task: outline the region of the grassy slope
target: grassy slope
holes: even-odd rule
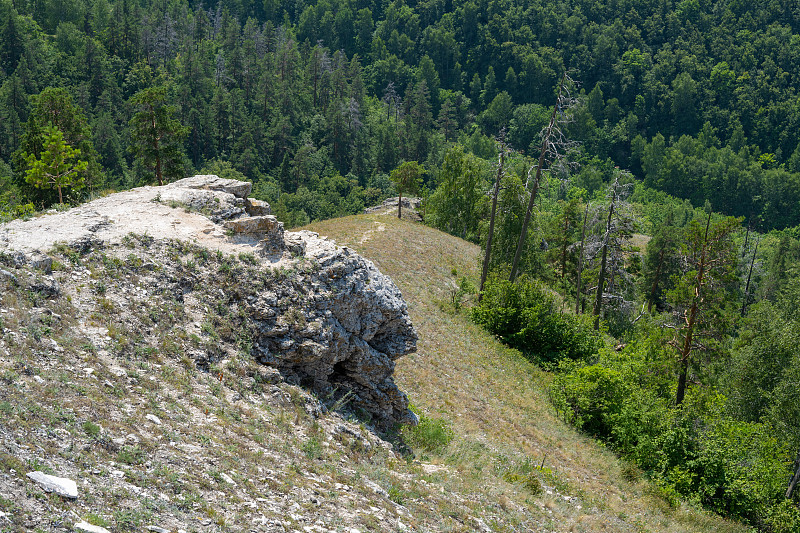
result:
[[[441,478],[444,486],[494,515],[504,515],[503,525],[493,524],[499,529],[575,531],[747,531],[745,527],[704,513],[684,504],[673,510],[659,495],[656,489],[611,452],[559,421],[547,398],[548,375],[471,323],[466,316],[448,310],[449,287],[453,285],[453,271],[478,283],[479,247],[427,227],[384,215],[363,215],[319,222],[306,227],[358,251],[395,280],[409,304],[410,313],[420,335],[419,352],[399,360],[395,378],[416,406],[429,416],[444,418],[452,422],[456,437],[442,457],[431,457],[449,467]],[[539,465],[544,461],[546,471],[533,473],[545,487],[539,495],[520,482],[510,483],[508,473],[524,473],[526,460]]]

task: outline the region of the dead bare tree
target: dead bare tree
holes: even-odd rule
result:
[[[598,331],[603,302],[617,300],[620,305],[625,303],[620,287],[629,279],[624,269],[623,243],[632,235],[633,219],[630,212],[630,206],[626,201],[631,189],[631,184],[621,183],[620,178],[626,176],[625,172],[617,171],[614,181],[609,187],[606,197],[608,202],[608,209],[605,223],[599,238],[594,244],[595,254],[600,253],[600,264],[593,313],[595,317],[594,322],[594,329]]]
[[[505,158],[507,150],[507,147],[504,141],[504,129],[500,134],[498,141],[499,149],[498,166],[494,188],[489,228],[480,284],[478,295],[478,301],[481,302],[484,287],[488,274],[493,236],[496,217],[497,204],[500,188],[500,186],[504,171]]]
[[[516,278],[520,260],[527,235],[527,230],[539,190],[542,173],[557,164],[565,164],[567,155],[577,147],[577,142],[569,140],[564,131],[564,126],[572,121],[572,115],[571,111],[579,101],[570,94],[571,89],[576,85],[565,70],[562,76],[556,101],[549,123],[542,131],[542,144],[533,182],[526,213],[520,233],[509,279],[513,282]],[[531,171],[534,167],[529,170],[529,183]]]
[[[585,208],[580,245],[578,257],[576,288],[576,307],[575,314],[581,314],[581,303],[582,299],[581,294],[581,281],[584,258],[584,254],[587,222],[589,213],[590,203],[587,201]]]

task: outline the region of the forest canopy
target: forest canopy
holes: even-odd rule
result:
[[[26,159],[16,156],[43,125],[37,116],[36,96],[46,90],[61,89],[69,96],[64,105],[79,109],[88,136],[79,140],[90,167],[83,173],[87,187],[71,193],[74,200],[104,188],[125,188],[156,181],[154,162],[141,151],[144,133],[134,123],[142,108],[134,96],[158,88],[173,109],[175,140],[168,162],[174,176],[226,163],[255,184],[256,193],[272,202],[290,225],[355,211],[393,192],[388,175],[404,161],[416,161],[428,168],[425,186],[433,191],[448,144],[455,141],[480,158],[494,159],[493,137],[505,128],[509,145],[522,153],[535,150],[561,75],[568,68],[580,85],[583,108],[569,129],[572,138],[583,143],[583,163],[609,182],[614,166],[630,169],[639,181],[700,206],[708,199],[715,210],[734,216],[758,217],[765,230],[800,224],[800,151],[798,147],[800,52],[800,13],[788,2],[649,2],[601,4],[580,0],[564,3],[510,0],[395,2],[324,0],[317,2],[209,2],[129,0],[1,1],[0,6],[0,177],[7,213],[31,201],[38,208],[57,201],[53,191],[37,190],[25,183]]]

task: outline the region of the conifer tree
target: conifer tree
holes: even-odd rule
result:
[[[141,91],[132,97],[131,102],[137,111],[130,121],[131,133],[131,148],[135,156],[141,159],[147,167],[153,169],[159,185],[163,185],[165,180],[181,177],[183,173],[183,151],[182,142],[190,132],[174,117],[175,108],[167,103],[167,92],[165,87],[152,87]]]
[[[682,253],[685,269],[675,288],[668,292],[667,298],[679,320],[675,335],[670,343],[678,352],[679,374],[675,405],[683,403],[687,386],[689,370],[696,358],[697,351],[712,352],[721,335],[729,326],[732,313],[728,308],[732,302],[732,286],[736,278],[735,271],[737,256],[732,236],[739,226],[740,220],[732,217],[717,221],[712,221],[711,205],[706,203],[707,218],[704,225],[695,220],[688,225],[683,236]]]
[[[62,132],[52,124],[43,129],[42,150],[38,157],[33,154],[25,154],[28,165],[26,173],[26,181],[38,188],[54,188],[58,190],[60,204],[64,204],[62,189],[68,187],[75,189],[83,185],[82,171],[86,170],[88,163],[80,159],[81,151],[66,143]]]

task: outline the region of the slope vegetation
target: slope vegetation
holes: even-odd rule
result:
[[[476,246],[442,232],[388,215],[360,215],[315,223],[307,227],[352,248],[372,261],[398,284],[409,306],[409,313],[419,333],[418,352],[398,361],[396,380],[418,410],[432,418],[442,418],[450,422],[456,437],[440,455],[431,458],[444,466],[438,478],[454,495],[453,502],[465,498],[493,531],[746,531],[743,526],[712,516],[686,504],[670,505],[640,472],[562,422],[551,407],[547,392],[549,375],[529,363],[515,351],[506,348],[456,310],[452,299],[461,276],[477,282],[480,250]]]

